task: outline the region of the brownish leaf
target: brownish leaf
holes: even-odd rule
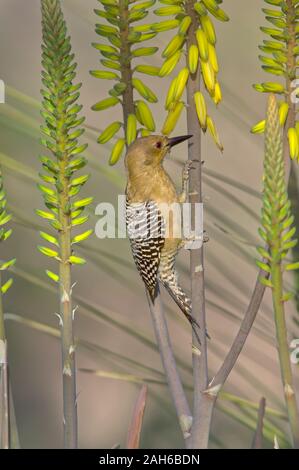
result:
[[[147,386],[143,385],[140,392],[138,397],[133,411],[131,423],[129,427],[127,439],[127,449],[138,449],[139,447],[141,431],[143,422],[143,418],[146,404],[147,394]]]

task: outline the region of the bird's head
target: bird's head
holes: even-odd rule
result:
[[[128,149],[125,159],[125,163],[128,170],[140,170],[145,169],[150,166],[155,167],[160,165],[167,153],[169,153],[172,147],[192,137],[191,135],[187,135],[169,138],[169,137],[161,135],[150,135],[150,136],[139,138],[132,143]]]

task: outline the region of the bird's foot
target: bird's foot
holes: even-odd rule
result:
[[[195,164],[194,163],[194,160],[187,160],[184,165],[182,176],[183,181],[187,182],[189,181],[190,173],[191,169],[195,169],[195,167],[191,165]]]
[[[187,250],[193,250],[201,248],[203,244],[209,241],[209,237],[207,236],[206,231],[204,231],[200,234],[193,232],[191,232],[189,236],[183,240],[182,239],[182,243],[181,247]]]
[[[193,160],[187,160],[184,165],[182,175],[182,191],[179,198],[180,203],[184,203],[187,202],[188,185],[190,176],[190,171],[196,167],[192,166],[194,162]]]

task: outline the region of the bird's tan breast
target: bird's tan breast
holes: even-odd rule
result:
[[[128,180],[127,190],[126,190],[128,202],[131,203],[145,202],[151,200],[156,202],[165,222],[166,230],[166,236],[164,249],[169,250],[169,249],[174,250],[178,247],[181,241],[181,228],[180,209],[179,198],[173,182],[169,176],[161,166],[157,171],[152,171],[148,174],[144,174],[137,178],[132,178]]]
[[[133,178],[129,178],[126,192],[129,202],[144,202],[150,200],[154,200],[155,202],[171,204],[171,203],[178,202],[178,196],[173,182],[164,169],[161,167],[155,170],[147,171]]]

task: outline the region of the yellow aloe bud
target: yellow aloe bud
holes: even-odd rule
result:
[[[159,74],[159,68],[155,66],[147,65],[138,65],[135,67],[135,71],[149,75],[156,76],[160,75]]]
[[[216,82],[215,86],[215,90],[213,99],[216,105],[218,105],[222,100],[222,93],[221,88],[219,82]]]
[[[207,116],[207,126],[210,133],[217,146],[220,150],[222,153],[223,149],[223,146],[219,138],[218,131],[217,133],[216,127],[213,120],[210,116]]]
[[[192,44],[189,49],[188,57],[188,61],[189,67],[191,74],[196,73],[198,65],[199,57],[199,52],[198,47],[194,44]]]
[[[114,72],[102,70],[94,70],[90,71],[90,74],[96,78],[103,79],[112,80],[119,79],[119,76]]]
[[[218,4],[219,3],[214,0],[202,0],[202,1],[205,6],[210,12],[214,17],[221,21],[228,21],[229,19],[228,15],[221,9],[219,8]]]
[[[218,5],[218,3],[214,0],[202,0],[202,2],[205,6],[210,12],[215,11],[219,8]]]
[[[168,20],[157,23],[150,25],[152,30],[156,32],[162,32],[170,30],[176,28],[180,24],[179,20],[175,19],[171,20]]]
[[[122,139],[118,139],[113,148],[110,156],[109,163],[110,165],[114,165],[118,162],[122,155],[124,149],[125,143],[125,139],[121,138]]]
[[[133,114],[129,114],[127,121],[126,137],[127,145],[129,145],[133,142],[135,141],[137,133],[137,123],[136,116]]]
[[[176,87],[174,91],[174,100],[177,101],[179,100],[183,93],[185,89],[185,87],[189,77],[189,71],[187,67],[184,67],[180,72],[177,77],[176,83]]]
[[[176,125],[183,109],[184,107],[184,103],[182,102],[177,102],[174,106],[169,112],[164,123],[161,133],[165,135],[169,135],[172,132]]]
[[[197,12],[199,16],[202,16],[207,15],[207,10],[205,6],[201,3],[195,3],[194,6],[195,11]]]
[[[140,95],[148,101],[152,103],[156,103],[158,100],[156,96],[149,87],[148,87],[139,79],[133,78],[132,81],[133,87],[138,91]]]
[[[209,93],[212,97],[214,96],[215,86],[215,74],[210,62],[203,62],[202,60],[201,64],[201,68],[204,81],[206,87]]]
[[[141,47],[134,50],[132,50],[132,56],[137,57],[153,55],[158,49],[158,47]]]
[[[181,22],[180,26],[178,31],[180,35],[185,35],[187,32],[192,22],[192,20],[190,16],[185,16]]]
[[[181,51],[179,50],[172,56],[164,62],[159,72],[159,76],[162,77],[169,75],[173,70],[176,66],[181,56]]]
[[[205,132],[207,128],[207,109],[205,99],[203,95],[203,94],[199,91],[194,94],[194,98],[196,109],[197,114],[200,125],[203,131]]]
[[[217,9],[217,10],[212,13],[214,17],[220,21],[226,22],[229,21],[229,17],[226,13],[225,11],[220,8]]]
[[[92,106],[92,110],[97,111],[99,111],[107,109],[110,107],[114,106],[120,102],[118,98],[114,97],[110,97],[100,101],[94,105]]]
[[[137,113],[136,114],[138,119],[140,119],[141,124],[143,124],[149,131],[154,132],[155,130],[155,123],[151,112],[149,108],[146,103],[140,100],[136,102],[136,109]]]
[[[284,85],[278,83],[270,82],[265,82],[260,85],[263,87],[264,92],[269,92],[281,94],[285,92],[285,88]]]
[[[117,133],[121,126],[122,125],[121,122],[114,122],[108,126],[102,133],[99,137],[98,139],[98,143],[104,144],[105,143],[112,139],[113,136]]]
[[[264,133],[265,131],[266,122],[267,121],[263,120],[259,122],[251,128],[251,133],[256,134],[260,133]]]
[[[217,74],[219,71],[219,67],[218,62],[217,55],[215,47],[211,44],[209,42],[208,46],[209,56],[209,61],[210,61],[214,71]]]
[[[212,22],[208,15],[206,15],[200,17],[200,21],[203,29],[206,34],[208,40],[211,44],[215,45],[216,43],[216,35],[213,23]]]
[[[162,54],[163,57],[167,58],[171,57],[174,53],[180,49],[185,40],[185,37],[180,35],[177,35],[173,37],[167,46],[164,50]]]
[[[288,131],[288,136],[290,155],[291,159],[298,159],[299,155],[299,140],[297,132],[295,128],[290,128]]]
[[[174,94],[176,87],[177,76],[172,81],[168,90],[168,91],[165,102],[165,109],[168,110],[174,101]]]
[[[207,61],[209,57],[208,42],[207,37],[205,33],[202,29],[198,29],[196,32],[196,37],[198,45],[199,53],[199,55],[202,61]]]
[[[159,16],[164,16],[179,15],[177,14],[183,13],[183,11],[180,5],[175,5],[171,6],[168,6],[159,8],[154,11],[155,14]]]
[[[285,125],[289,110],[289,104],[285,102],[282,102],[279,107],[279,117],[280,123],[282,127]]]

